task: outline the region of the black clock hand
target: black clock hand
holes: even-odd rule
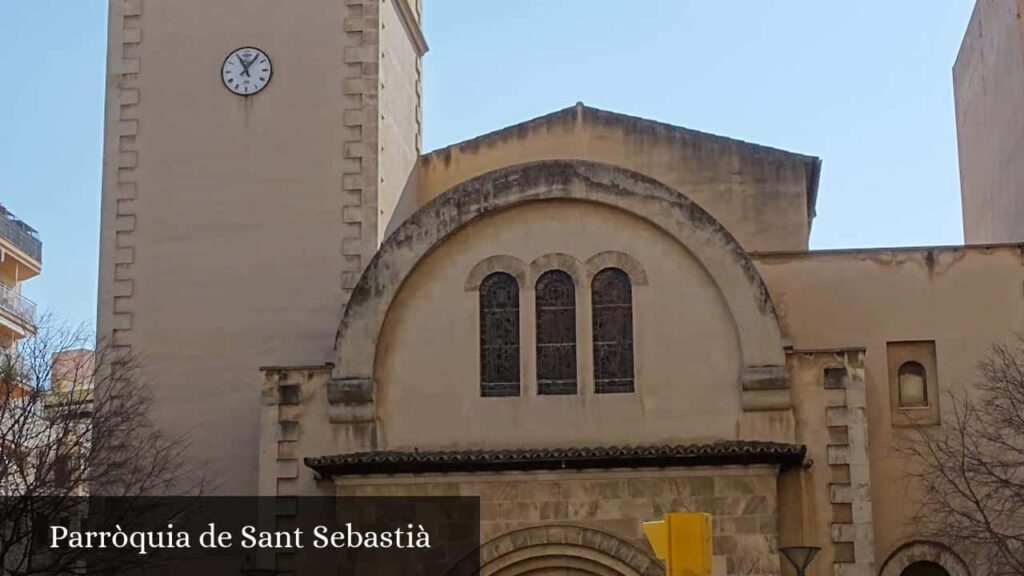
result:
[[[239,53],[236,57],[239,62],[242,66],[243,70],[242,73],[244,74],[246,70],[246,66],[245,61]]]
[[[247,63],[241,55],[239,54],[237,57],[243,68],[242,73],[244,75],[250,77],[249,68],[254,60],[255,62],[255,57]]]

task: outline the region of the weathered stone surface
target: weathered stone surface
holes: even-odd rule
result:
[[[343,379],[341,380],[331,380],[328,384],[328,401],[333,404],[358,405],[373,402],[373,381],[369,379]]]
[[[642,522],[659,518],[668,512],[707,511],[714,515],[713,524],[715,553],[723,556],[722,565],[728,567],[727,574],[780,574],[777,559],[778,531],[776,473],[771,467],[760,466],[745,470],[733,469],[721,473],[653,472],[624,475],[620,473],[569,473],[545,474],[543,479],[526,476],[489,475],[485,481],[478,477],[403,484],[339,479],[335,490],[338,495],[449,495],[478,496],[481,500],[481,532],[484,543],[480,558],[485,565],[515,551],[544,544],[566,544],[602,552],[643,572],[661,567],[651,557],[647,542],[641,531]]]

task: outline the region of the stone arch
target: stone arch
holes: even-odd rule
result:
[[[463,576],[518,576],[528,573],[552,573],[606,576],[663,576],[664,571],[660,563],[645,551],[614,535],[590,528],[572,525],[547,525],[527,528],[503,534],[481,545],[477,553],[464,558],[448,574]]]
[[[952,576],[971,576],[969,568],[956,552],[947,546],[938,543],[926,541],[913,541],[904,544],[898,548],[888,557],[879,573],[880,576],[900,576],[906,568],[917,562],[927,561],[937,564],[943,568]]]
[[[647,284],[647,275],[641,263],[630,255],[616,251],[605,251],[590,257],[584,264],[586,272],[587,283],[589,284],[597,273],[606,268],[618,268],[624,271],[628,275],[633,286],[643,286]]]
[[[741,378],[744,409],[784,409],[790,407],[782,337],[771,297],[753,262],[727,230],[705,210],[679,192],[641,174],[608,165],[582,161],[544,161],[506,167],[471,179],[448,190],[417,211],[387,238],[362,275],[349,300],[336,336],[334,377],[338,395],[351,389],[372,390],[377,342],[388,311],[401,286],[418,262],[438,244],[476,219],[529,202],[552,200],[573,200],[596,203],[628,212],[651,223],[687,248],[704,267],[722,295],[736,325],[743,367]]]
[[[521,288],[527,284],[527,265],[514,256],[506,255],[497,255],[485,259],[476,265],[471,271],[467,278],[465,289],[469,291],[478,290],[483,279],[494,272],[504,272],[516,278]]]
[[[552,253],[537,257],[529,264],[529,282],[530,286],[535,285],[540,276],[546,272],[552,270],[560,270],[565,272],[572,277],[575,284],[578,290],[586,286],[586,280],[583,270],[583,265],[574,257],[570,255],[562,253]]]

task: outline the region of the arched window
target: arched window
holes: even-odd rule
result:
[[[928,407],[926,370],[919,362],[910,361],[901,365],[898,370],[898,386],[899,406],[903,408]]]
[[[572,277],[566,272],[559,270],[551,270],[541,275],[536,284],[537,378],[539,395],[573,394],[577,392],[575,285]]]
[[[593,352],[596,393],[630,393],[635,391],[634,374],[632,303],[632,294],[630,278],[623,270],[616,268],[606,268],[595,274],[592,283]]]
[[[497,271],[485,277],[480,285],[480,352],[481,374],[481,396],[488,397],[519,396],[520,390],[519,309],[519,286],[516,278],[509,274]]]

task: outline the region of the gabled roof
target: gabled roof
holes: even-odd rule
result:
[[[664,446],[645,446],[454,451],[375,451],[306,458],[303,463],[324,477],[373,474],[404,474],[458,472],[479,472],[680,467],[773,464],[786,468],[801,465],[806,453],[806,447],[802,445],[755,441],[726,441],[717,443]]]
[[[615,126],[626,132],[641,137],[648,135],[674,136],[679,139],[711,145],[719,145],[743,149],[751,156],[772,160],[786,160],[806,165],[807,176],[807,208],[809,221],[814,218],[820,176],[821,158],[797,153],[642,118],[595,108],[578,101],[576,105],[500,129],[426,153],[422,158],[428,162],[436,158],[443,158],[454,150],[468,151],[510,138],[524,137],[539,128],[576,123],[596,125]]]

